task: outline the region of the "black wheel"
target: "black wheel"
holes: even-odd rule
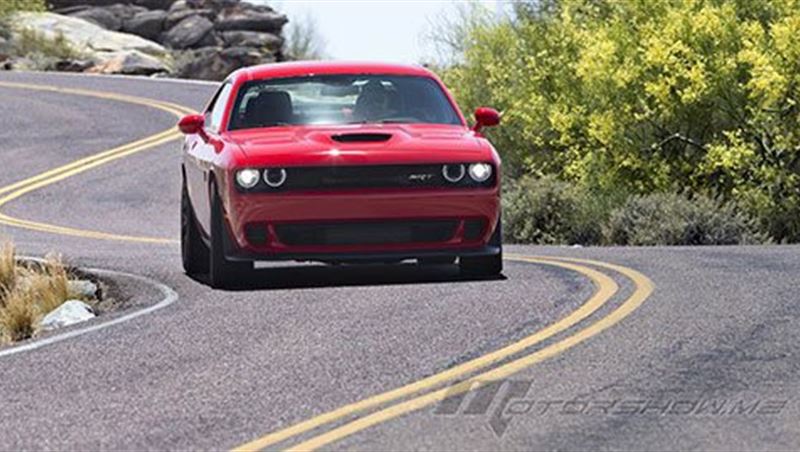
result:
[[[417,259],[419,265],[427,266],[428,265],[447,265],[455,263],[457,257],[453,256],[437,256],[433,257],[426,257]]]
[[[192,275],[204,273],[208,271],[209,256],[209,251],[202,240],[191,202],[189,198],[185,178],[182,185],[181,204],[181,240],[182,262],[184,270],[187,274]]]
[[[212,183],[211,190],[211,215],[209,265],[209,281],[211,286],[215,288],[223,288],[231,286],[237,281],[246,278],[253,268],[252,262],[235,262],[227,260],[224,255],[225,243],[228,234],[225,223],[222,205],[217,192],[216,188]]]
[[[502,220],[499,220],[495,231],[489,241],[489,245],[499,247],[500,251],[497,255],[479,256],[464,256],[459,259],[460,272],[464,275],[469,276],[473,276],[486,277],[498,275],[502,272],[503,267],[502,252]]]

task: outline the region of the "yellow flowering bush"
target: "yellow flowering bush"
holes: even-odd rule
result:
[[[763,231],[779,241],[800,241],[800,66],[800,0],[539,0],[515,4],[515,14],[502,20],[476,20],[459,62],[442,72],[464,110],[487,104],[503,111],[503,125],[488,132],[504,159],[506,175],[513,177],[550,175],[593,191],[642,195],[661,192],[697,193],[743,209],[756,216]]]

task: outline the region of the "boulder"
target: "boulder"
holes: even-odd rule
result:
[[[168,8],[168,12],[174,12],[180,10],[184,10],[189,9],[191,8],[187,2],[187,0],[176,0],[176,1],[172,3],[170,7]]]
[[[229,31],[221,33],[222,39],[226,46],[239,46],[248,47],[265,48],[271,51],[277,51],[283,46],[284,40],[283,38],[274,34],[270,33],[247,31]]]
[[[56,71],[63,72],[83,72],[95,65],[92,61],[84,60],[75,60],[69,59],[67,60],[59,60],[54,62],[52,69]],[[95,290],[96,292],[96,285]]]
[[[193,47],[202,42],[213,29],[214,25],[211,21],[204,17],[197,15],[193,15],[186,18],[170,29],[163,35],[162,40],[167,46],[177,49],[184,49]]]
[[[122,25],[122,20],[113,13],[107,9],[95,7],[86,9],[70,14],[70,16],[86,20],[96,24],[108,30],[117,31],[121,29]]]
[[[213,8],[218,10],[235,7],[241,3],[241,0],[206,0],[207,4],[211,4]]]
[[[153,10],[139,13],[124,22],[122,29],[125,33],[130,33],[152,40],[157,40],[164,29],[164,25],[167,14],[165,10]]]
[[[105,9],[112,13],[122,21],[129,20],[137,14],[148,11],[148,9],[144,7],[123,3],[117,3],[107,7]]]
[[[96,296],[98,291],[98,286],[91,281],[87,280],[70,280],[68,283],[68,292],[71,297],[78,298],[92,298]]]
[[[159,58],[164,58],[168,56],[168,52],[164,47],[156,43],[134,35],[110,31],[92,23],[75,17],[63,16],[52,13],[42,13],[22,12],[15,15],[14,19],[19,28],[29,28],[34,29],[48,39],[53,39],[60,35],[75,49],[96,57],[98,53],[134,50]]]
[[[110,6],[116,4],[120,4],[127,3],[150,9],[167,9],[177,0],[87,0],[45,0],[53,10],[60,10],[67,8],[85,5],[90,2],[93,6]]]
[[[159,73],[166,73],[171,71],[171,67],[159,59],[136,50],[129,50],[114,53],[110,55],[103,61],[88,69],[87,72],[95,73],[112,74],[139,75],[151,75]]]
[[[259,51],[246,47],[234,47],[228,48],[208,47],[186,51],[179,57],[175,73],[178,77],[209,80],[222,80],[233,71],[242,67],[254,65],[263,62],[265,57]]]
[[[88,10],[94,7],[90,5],[77,5],[75,6],[71,6],[60,8],[54,9],[51,11],[58,14],[67,15],[71,15],[78,12]]]
[[[194,16],[201,16],[207,18],[205,19],[213,20],[215,16],[214,10],[208,9],[179,9],[168,12],[165,22],[165,29],[170,29],[187,18]]]
[[[224,11],[220,13],[215,24],[215,28],[221,31],[242,30],[247,31],[274,32],[280,32],[282,28],[288,21],[285,15],[270,11],[265,11],[254,9],[234,9],[232,12]]]
[[[95,314],[92,308],[87,304],[78,300],[67,300],[57,308],[46,315],[40,322],[40,327],[44,330],[51,330],[71,325],[94,318]]]

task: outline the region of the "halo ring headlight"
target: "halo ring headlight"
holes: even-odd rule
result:
[[[462,180],[466,174],[466,170],[464,164],[447,164],[442,167],[442,172],[443,176],[448,182],[452,183],[456,183]]]
[[[485,163],[474,163],[469,166],[469,174],[472,179],[476,182],[480,183],[484,182],[490,178],[492,174],[492,165]]]
[[[285,169],[281,168],[274,168],[272,169],[266,169],[265,168],[263,178],[267,185],[273,188],[277,188],[281,186],[285,183],[287,177],[287,173]]]
[[[256,186],[259,180],[260,176],[259,170],[251,168],[246,168],[237,171],[235,177],[237,184],[241,187],[245,189],[250,189]]]

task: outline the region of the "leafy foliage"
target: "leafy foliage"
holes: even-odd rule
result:
[[[754,220],[731,203],[726,204],[706,196],[663,193],[628,196],[624,193],[609,194],[585,190],[551,176],[540,178],[525,176],[506,186],[503,202],[504,240],[515,243],[601,245],[719,245],[769,243],[771,238],[759,232]]]
[[[581,0],[540,0],[517,4],[515,17],[497,21],[474,21],[461,61],[442,74],[465,109],[490,104],[502,110],[504,125],[488,133],[504,157],[507,175],[550,175],[599,192],[641,194],[690,192],[740,206],[758,218],[761,228],[779,241],[800,241],[800,68],[800,0],[637,0],[621,1]]]
[[[551,177],[538,178],[525,177],[509,184],[503,198],[503,221],[505,240],[518,243],[555,244],[566,243],[595,244],[601,241],[601,221],[596,210],[591,208],[584,193],[567,183]]]
[[[632,197],[621,207],[612,212],[606,230],[607,241],[612,244],[625,245],[721,245],[766,243],[770,241],[762,234],[757,233],[752,220],[729,204],[724,205],[704,196],[698,196],[692,199],[680,195],[661,193]]]
[[[10,26],[8,22],[9,16],[15,12],[22,11],[45,11],[47,7],[45,0],[0,0],[0,37],[8,37],[10,34]]]

